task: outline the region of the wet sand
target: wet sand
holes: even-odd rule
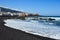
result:
[[[13,29],[14,28],[10,28],[6,26],[4,26],[5,22],[3,22],[3,19],[0,19],[0,40],[55,40],[50,38],[39,36],[35,35],[23,32],[24,31]]]

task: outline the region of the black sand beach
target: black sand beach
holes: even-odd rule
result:
[[[52,39],[44,37],[31,34],[26,33],[20,30],[13,29],[6,26],[4,26],[5,21],[4,23],[3,20],[4,19],[0,19],[0,40],[55,40],[53,39]]]

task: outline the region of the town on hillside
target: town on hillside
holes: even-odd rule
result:
[[[32,14],[34,13],[28,13],[24,12],[11,9],[2,7],[0,7],[0,16],[39,16],[39,14],[38,13]]]

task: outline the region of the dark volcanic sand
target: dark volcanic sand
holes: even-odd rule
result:
[[[55,40],[53,39],[47,38],[39,36],[26,33],[20,30],[13,29],[3,25],[4,24],[3,20],[0,19],[0,40]]]

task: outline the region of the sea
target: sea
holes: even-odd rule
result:
[[[53,18],[57,20],[25,20],[15,19],[11,19],[3,20],[7,23],[5,24],[4,25],[18,30],[22,30],[22,31],[36,35],[37,35],[41,36],[55,39],[60,40],[60,17],[50,17],[48,18]]]

